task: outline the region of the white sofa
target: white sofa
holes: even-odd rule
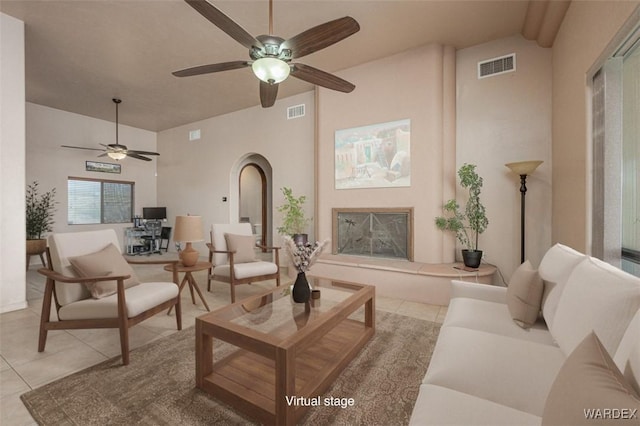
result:
[[[537,271],[544,282],[541,317],[530,329],[521,328],[513,320],[507,305],[507,288],[456,281],[452,281],[452,299],[425,377],[422,382],[410,422],[414,425],[533,425],[547,424],[543,419],[547,398],[558,374],[570,354],[593,330],[636,394],[640,394],[640,280],[596,259],[584,255],[558,243],[546,253]],[[634,422],[621,424],[639,424],[640,413],[636,411]],[[587,409],[608,407],[583,407]],[[625,415],[634,415],[632,410]]]

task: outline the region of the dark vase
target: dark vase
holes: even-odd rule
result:
[[[293,240],[296,245],[303,245],[307,244],[308,240],[308,234],[293,234],[292,237]]]
[[[469,268],[473,268],[476,269],[480,266],[482,258],[483,252],[482,250],[471,250],[463,249],[462,252],[464,265]]]
[[[304,303],[309,301],[311,292],[306,276],[304,272],[299,272],[293,287],[292,295],[295,302],[300,303]]]

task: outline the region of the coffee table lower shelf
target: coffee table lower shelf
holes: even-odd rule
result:
[[[197,386],[220,400],[227,403],[240,411],[265,424],[275,424],[281,421],[276,414],[277,376],[283,372],[277,371],[276,361],[243,349],[238,350],[214,364],[211,372]],[[289,371],[295,378],[295,393],[283,397],[312,398],[325,392],[341,372],[374,334],[375,329],[360,321],[345,319],[319,339],[300,349],[294,356],[293,371]],[[290,419],[300,420],[311,407],[294,403],[287,404],[286,411],[292,410],[293,416],[286,416]]]

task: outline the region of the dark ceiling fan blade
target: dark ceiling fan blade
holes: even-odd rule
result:
[[[260,96],[261,104],[263,108],[267,108],[273,106],[276,100],[278,91],[278,84],[271,84],[261,81],[260,82]]]
[[[334,75],[310,66],[302,64],[293,64],[292,70],[290,74],[292,76],[310,83],[315,84],[330,89],[342,92],[349,93],[355,89],[355,85]]]
[[[104,149],[94,148],[81,147],[75,146],[61,145],[61,147],[77,149],[89,150],[98,151],[104,151]]]
[[[262,48],[263,44],[250,34],[234,21],[218,9],[206,1],[204,0],[185,0],[188,4],[208,20],[235,40],[250,50],[253,46]]]
[[[147,161],[151,161],[151,159],[135,153],[129,152],[128,151],[126,155],[129,157],[141,160]]]
[[[325,48],[342,40],[359,31],[360,27],[357,21],[351,17],[347,16],[317,26],[303,32],[289,39],[282,43],[281,49],[291,49],[293,58],[299,58]]]
[[[127,150],[127,155],[135,154],[142,155],[150,155],[159,156],[160,154],[156,152],[145,151],[133,150]]]
[[[177,77],[184,77],[218,72],[237,69],[243,68],[249,66],[249,62],[245,61],[230,61],[232,62],[219,63],[215,64],[203,65],[185,69],[173,72],[172,74]]]

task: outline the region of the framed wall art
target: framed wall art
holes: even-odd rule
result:
[[[375,188],[382,187],[409,187],[411,182],[410,133],[410,119],[395,121],[335,131],[335,189]]]
[[[119,164],[90,161],[86,161],[86,171],[110,173],[121,174],[121,165]]]

